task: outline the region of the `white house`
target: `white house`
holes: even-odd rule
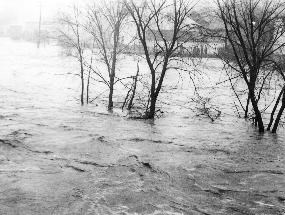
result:
[[[206,38],[201,32],[201,26],[190,18],[184,23],[184,27],[185,31],[181,32],[180,38],[177,45],[180,46],[177,54],[183,55],[196,56],[207,56],[214,55],[218,54],[219,50],[225,47],[225,43],[223,40],[216,38],[209,38],[211,37]],[[149,31],[147,39],[148,39],[147,43],[150,48],[153,48],[154,52],[156,51],[159,45],[163,46],[164,40],[169,41],[173,38],[173,31],[172,27],[173,23],[168,22],[164,22],[161,26],[161,33],[157,30],[153,30]],[[152,29],[156,29],[155,27]]]

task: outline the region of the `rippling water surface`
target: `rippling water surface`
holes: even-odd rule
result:
[[[47,46],[37,50],[35,44],[1,38],[0,43],[0,145],[1,149],[0,160],[0,210],[1,214],[284,214],[285,201],[284,154],[285,131],[282,127],[276,136],[268,133],[259,135],[250,123],[236,117],[232,105],[231,92],[225,87],[213,88],[216,82],[224,80],[221,72],[222,64],[217,60],[205,60],[203,69],[207,78],[201,80],[201,94],[214,96],[213,102],[222,112],[221,118],[212,123],[209,119],[196,117],[192,110],[184,106],[193,96],[193,90],[186,76],[179,80],[177,73],[171,70],[166,79],[166,88],[162,94],[160,104],[164,113],[162,117],[153,121],[135,120],[129,119],[117,108],[112,115],[107,113],[103,104],[104,97],[89,106],[81,107],[78,103],[80,83],[79,77],[74,75],[78,69],[77,61],[60,55],[60,49],[55,46]],[[126,57],[120,64],[120,74],[136,71],[136,62],[130,57]],[[105,89],[101,87],[92,86],[91,96],[96,96]],[[116,95],[117,101],[123,98],[125,93],[119,86]],[[167,92],[167,86],[174,86],[179,82],[175,89]],[[146,65],[141,64],[142,73],[146,70]]]

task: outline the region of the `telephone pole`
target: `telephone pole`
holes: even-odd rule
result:
[[[42,4],[40,1],[40,10],[39,19],[38,34],[37,48],[41,47],[40,46],[41,40],[41,26],[42,22],[41,24],[42,20]]]

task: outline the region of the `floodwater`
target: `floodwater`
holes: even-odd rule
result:
[[[222,112],[221,117],[213,122],[207,118],[195,117],[187,102],[193,95],[193,89],[189,88],[189,82],[184,78],[179,81],[173,71],[167,77],[166,86],[176,86],[170,90],[166,87],[162,94],[160,104],[164,113],[161,117],[153,121],[128,119],[118,108],[111,114],[104,109],[104,96],[90,105],[81,107],[78,102],[80,82],[79,77],[74,75],[78,68],[76,61],[60,54],[59,48],[50,45],[36,50],[35,44],[1,38],[0,43],[0,162],[0,214],[59,214],[96,214],[100,215],[115,214],[195,214],[225,215],[258,214],[285,214],[285,135],[284,128],[280,128],[278,135],[267,134],[259,135],[251,123],[236,117],[232,107],[231,92],[224,86],[213,90],[216,81],[223,80],[221,73],[221,63],[217,60],[208,60],[203,68],[208,75],[208,79],[202,80],[200,84],[204,86],[204,94],[214,94],[213,104]],[[120,73],[136,71],[136,62],[127,56],[120,64]],[[91,96],[95,96],[105,89],[92,85]],[[125,93],[119,88],[116,97],[117,103],[123,99]],[[141,65],[143,71],[146,65]]]

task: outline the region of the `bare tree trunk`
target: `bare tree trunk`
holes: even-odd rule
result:
[[[113,96],[115,80],[116,71],[117,55],[117,51],[118,47],[120,32],[120,28],[117,22],[114,26],[115,30],[114,29],[113,41],[113,45],[112,60],[112,64],[110,76],[110,87],[109,98],[108,111],[111,111],[113,108]]]
[[[131,109],[133,105],[133,101],[136,93],[137,81],[139,73],[139,64],[137,64],[137,73],[134,80],[134,83],[132,95],[128,105],[128,108],[126,109],[130,110],[131,110]]]
[[[81,104],[83,107],[84,103],[84,75],[82,69],[81,71]]]
[[[159,77],[159,82],[156,88],[155,87],[155,81],[152,82],[151,101],[149,113],[147,114],[147,118],[149,118],[150,119],[155,117],[156,104],[158,96],[162,87],[162,84],[167,70],[168,60],[169,59],[167,55],[164,60],[164,64],[162,70],[160,78]],[[154,83],[154,87],[153,85]]]
[[[283,93],[282,104],[276,119],[274,125],[273,130],[272,128],[272,133],[276,133],[279,123],[285,108],[285,94],[283,89]]]
[[[91,69],[89,69],[87,83],[87,87],[86,91],[87,89],[86,96],[86,103],[89,104],[89,93],[90,79]]]
[[[250,100],[250,96],[248,95],[246,107],[245,112],[244,118],[247,119],[248,118],[249,106]]]
[[[151,94],[150,102],[150,106],[149,110],[146,115],[146,119],[153,119],[155,116],[156,105],[157,97],[155,94],[155,92],[153,95]]]
[[[270,121],[267,127],[267,131],[270,131],[272,125],[274,120],[274,115],[275,113],[281,98],[282,94],[284,93],[284,89],[283,88],[279,95],[277,99],[273,109],[271,113]]]
[[[113,108],[113,100],[114,84],[114,77],[115,76],[111,75],[110,80],[109,95],[108,107],[108,111],[111,111]]]
[[[84,72],[83,59],[82,54],[80,49],[79,53],[80,51],[80,59],[81,75],[81,104],[83,107],[84,103]]]
[[[87,90],[86,95],[86,103],[89,104],[89,92],[90,84],[91,72],[92,68],[93,56],[92,56],[91,56],[89,68],[87,80],[87,85],[86,92]],[[93,53],[91,54],[93,55]]]
[[[259,132],[262,133],[264,132],[264,126],[262,118],[261,113],[258,107],[257,100],[256,102],[254,91],[251,89],[249,89],[249,95],[251,100],[252,106],[254,110],[255,116],[255,121],[257,126],[258,124]]]
[[[123,110],[126,104],[129,97],[129,95],[132,89],[129,89],[126,96],[122,106],[122,110]]]

